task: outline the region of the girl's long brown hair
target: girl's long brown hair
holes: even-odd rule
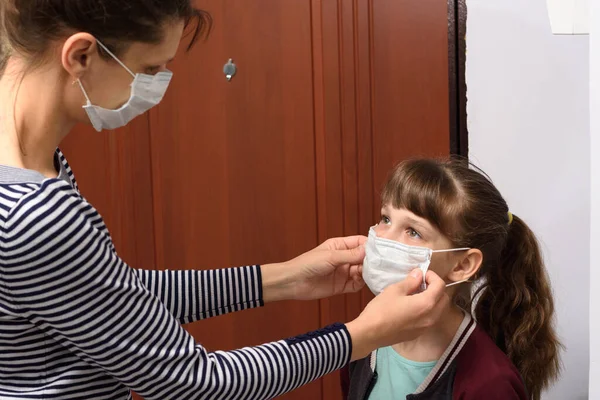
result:
[[[520,372],[531,399],[540,400],[542,390],[558,377],[560,370],[559,352],[562,346],[554,329],[554,308],[552,292],[537,239],[523,220],[516,216],[509,217],[509,209],[506,202],[488,177],[479,169],[461,159],[438,160],[420,159],[406,161],[398,165],[391,174],[382,194],[382,202],[397,208],[404,208],[429,221],[452,242],[455,247],[466,247],[480,249],[483,254],[483,261],[477,277],[481,285],[474,295],[464,291],[470,303],[477,300],[473,306],[475,317],[478,323],[507,355]]]

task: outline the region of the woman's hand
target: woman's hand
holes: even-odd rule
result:
[[[263,284],[263,300],[267,302],[292,299],[297,300],[308,300],[324,298],[339,294],[356,292],[364,286],[362,278],[362,264],[364,257],[364,250],[363,245],[368,238],[362,236],[348,237],[329,239],[316,248],[285,263],[263,265],[261,269]]]
[[[426,275],[427,289],[418,293],[423,277],[420,269],[415,269],[405,280],[396,284],[389,286],[368,304],[358,318],[346,325],[352,339],[352,360],[364,358],[374,350],[381,347],[388,346],[416,338],[427,329],[432,327],[438,320],[451,302],[445,291],[445,282],[432,271],[428,271]]]

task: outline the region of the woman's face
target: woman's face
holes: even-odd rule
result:
[[[98,51],[98,45],[94,37],[86,33],[79,33],[70,37],[66,42],[63,49],[63,66],[71,76],[79,78],[89,97],[92,104],[109,109],[117,109],[127,102],[130,97],[133,76],[115,60],[101,57]],[[153,44],[138,42],[134,42],[128,45],[126,49],[117,55],[120,61],[134,73],[141,73],[153,75],[166,69],[169,62],[175,57],[183,33],[184,25],[183,21],[165,25],[163,29],[163,40],[159,43]],[[69,108],[73,113],[72,117],[79,122],[89,122],[82,106],[86,104],[86,99],[78,85],[73,85],[66,95]]]
[[[425,219],[417,216],[411,212],[405,209],[397,209],[387,205],[382,208],[380,221],[374,229],[378,237],[400,242],[407,245],[425,247],[435,250],[449,249],[453,248],[452,243],[437,229]],[[465,256],[465,251],[459,252],[437,253],[433,254],[429,269],[435,272],[448,282],[454,281],[451,271],[456,267]]]

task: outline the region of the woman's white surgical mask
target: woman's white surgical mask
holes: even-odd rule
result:
[[[423,280],[422,289],[426,289],[425,275],[429,267],[433,253],[470,250],[467,248],[461,248],[442,250],[434,250],[424,247],[412,246],[388,239],[377,237],[375,230],[372,227],[369,232],[368,239],[365,248],[366,252],[363,264],[363,278],[366,284],[374,295],[378,295],[387,287],[403,280],[409,275],[412,270],[419,268],[423,273]],[[467,281],[458,281],[446,286],[449,286]]]
[[[144,113],[150,109],[160,103],[165,94],[171,80],[173,74],[169,71],[158,72],[156,75],[140,74],[135,74],[99,41],[97,39],[97,43],[124,68],[132,75],[131,92],[129,100],[122,106],[118,109],[114,110],[106,109],[92,104],[88,95],[79,79],[77,81],[87,101],[87,105],[83,106],[94,128],[99,132],[104,129],[115,129],[126,125],[136,117]]]

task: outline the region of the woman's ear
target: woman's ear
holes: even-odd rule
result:
[[[69,37],[65,42],[62,49],[61,58],[63,67],[74,80],[78,79],[88,71],[92,60],[100,57],[97,47],[97,40],[90,33],[83,33],[79,32]]]
[[[462,257],[453,269],[449,273],[447,276],[447,279],[452,282],[466,281],[472,278],[479,270],[482,264],[483,258],[482,252],[478,249],[469,249]]]

